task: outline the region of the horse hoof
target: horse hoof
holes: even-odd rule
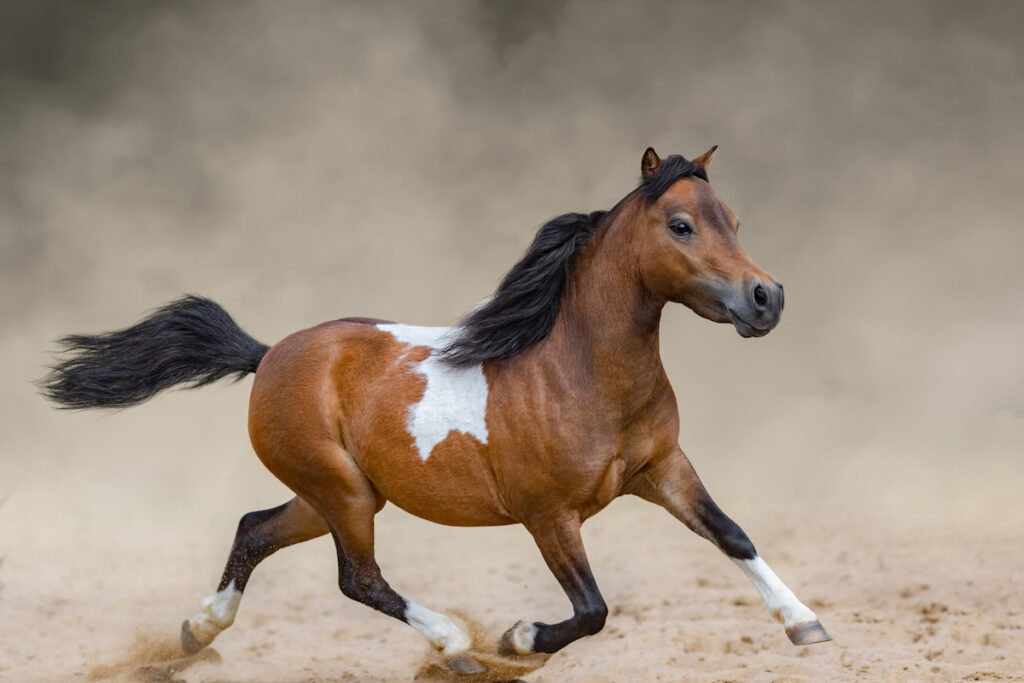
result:
[[[185,620],[182,625],[181,630],[181,643],[183,651],[187,655],[193,655],[203,648],[198,642],[191,630],[189,624],[189,620]]]
[[[786,628],[786,632],[789,638],[794,645],[807,645],[822,642],[831,641],[832,637],[826,632],[820,622],[816,621],[798,624]]]
[[[535,626],[520,620],[504,633],[500,638],[497,649],[499,654],[506,657],[512,657],[525,656],[533,653],[533,640],[535,636]]]
[[[456,673],[462,675],[469,675],[482,673],[486,671],[486,667],[467,654],[463,653],[451,656],[447,660],[448,666]]]

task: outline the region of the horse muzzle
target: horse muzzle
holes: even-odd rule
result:
[[[764,336],[778,325],[784,306],[784,292],[782,284],[772,278],[753,277],[749,279],[728,304],[727,308],[730,319],[739,334],[744,338]]]

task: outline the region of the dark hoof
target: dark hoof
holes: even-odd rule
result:
[[[194,655],[202,649],[195,637],[192,633],[189,626],[189,621],[185,620],[182,625],[181,630],[181,643],[183,651],[187,655]]]
[[[786,632],[789,638],[794,645],[807,645],[822,642],[831,641],[832,637],[826,632],[819,621],[814,621],[795,625],[786,628]]]
[[[461,653],[452,656],[447,659],[448,666],[456,673],[462,675],[469,675],[482,673],[486,671],[486,667],[465,653]]]

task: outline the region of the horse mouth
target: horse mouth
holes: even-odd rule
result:
[[[773,329],[775,325],[771,325],[766,327],[758,327],[748,322],[736,313],[732,308],[728,308],[728,313],[735,328],[742,338],[761,337],[766,335]]]

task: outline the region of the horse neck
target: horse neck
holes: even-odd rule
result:
[[[661,313],[664,303],[643,286],[630,235],[631,222],[636,219],[634,211],[627,204],[609,218],[609,223],[598,230],[578,260],[569,276],[548,349],[579,364],[580,374],[594,391],[605,388],[627,400],[634,394],[644,394],[654,388],[664,376],[659,349],[659,329]]]

